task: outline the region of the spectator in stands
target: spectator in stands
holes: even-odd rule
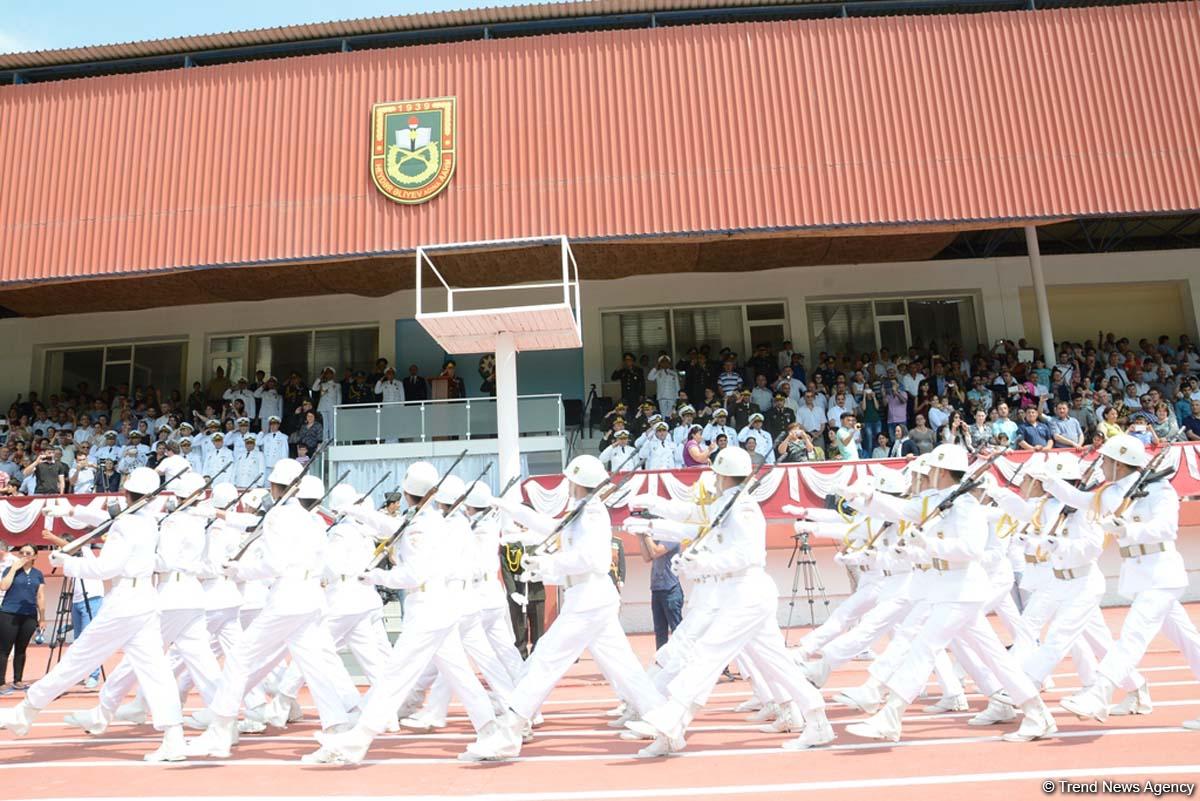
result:
[[[23,477],[23,472],[21,467],[12,457],[12,450],[6,445],[0,447],[0,472],[6,473],[14,483],[19,483]]]
[[[218,366],[212,379],[208,383],[207,401],[215,406],[219,407],[223,401],[225,392],[231,388],[231,383],[227,377],[223,367]]]
[[[1001,401],[996,407],[996,417],[992,422],[992,438],[999,444],[999,434],[1004,433],[1008,442],[1014,442],[1018,433],[1017,424],[1009,418],[1009,404],[1005,401]]]
[[[1119,411],[1117,407],[1110,405],[1104,409],[1103,420],[1097,427],[1097,431],[1106,439],[1110,438],[1124,431],[1118,420]]]
[[[684,445],[682,458],[684,468],[703,466],[709,464],[718,447],[716,443],[706,444],[703,435],[704,429],[698,425],[694,425],[689,429],[688,438]]]
[[[5,472],[0,472],[0,497],[6,497],[15,496],[20,494],[19,485],[11,480],[9,474]]]
[[[89,494],[95,492],[97,467],[90,462],[86,450],[76,454],[74,466],[70,469],[68,477],[71,492],[77,494]]]
[[[403,381],[403,385],[405,400],[409,402],[416,402],[428,400],[428,387],[426,381],[420,374],[417,364],[411,364],[408,369],[408,374]]]
[[[1079,425],[1086,440],[1090,439],[1097,426],[1097,420],[1090,397],[1081,392],[1075,392],[1072,397],[1072,402],[1069,414]]]
[[[786,430],[777,440],[774,446],[777,463],[794,463],[818,460],[817,450],[810,435],[799,422],[790,423]]]
[[[844,460],[855,460],[859,458],[859,439],[861,435],[861,425],[857,423],[855,413],[847,411],[842,413],[839,427],[836,433],[836,443],[839,459]]]
[[[721,397],[727,397],[733,393],[740,391],[745,383],[742,374],[735,369],[735,363],[732,358],[728,358],[724,361],[722,371],[717,378],[717,386]]]
[[[897,424],[892,427],[892,444],[888,455],[893,458],[905,458],[920,456],[920,451],[916,443],[912,440],[906,427],[902,424]]]
[[[1194,399],[1191,403],[1191,414],[1182,420],[1181,427],[1187,441],[1192,442],[1200,441],[1200,399]]]
[[[915,445],[917,449],[918,455],[931,452],[936,444],[936,433],[927,424],[926,417],[922,414],[916,414],[914,426],[908,432],[908,436]]]
[[[1050,430],[1053,446],[1057,448],[1077,448],[1083,446],[1084,438],[1083,430],[1078,421],[1070,415],[1070,407],[1066,401],[1060,400],[1055,404],[1054,417],[1044,418]]]
[[[58,494],[66,494],[66,481],[69,474],[69,469],[61,460],[61,451],[43,450],[37,456],[24,470],[25,475],[34,477],[34,493],[39,495]]]
[[[319,444],[324,441],[325,435],[321,413],[310,409],[305,413],[303,425],[297,433],[297,445],[302,444],[306,446],[309,454],[314,453]]]
[[[1021,422],[1017,426],[1018,434],[1017,447],[1022,450],[1035,451],[1050,451],[1053,447],[1053,441],[1050,429],[1047,423],[1041,421],[1037,408],[1032,406],[1023,410]]]

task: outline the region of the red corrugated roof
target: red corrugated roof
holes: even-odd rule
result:
[[[553,234],[594,239],[736,231],[861,228],[1200,210],[1200,2],[1049,11],[718,25],[537,37],[514,43],[488,41],[340,54],[0,88],[0,281],[15,282],[405,251],[420,244]],[[369,111],[377,101],[457,95],[460,120],[457,173],[447,191],[424,206],[398,206],[377,193],[368,174]]]

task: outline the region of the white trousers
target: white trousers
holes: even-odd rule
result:
[[[374,684],[381,679],[390,654],[390,646],[384,626],[382,608],[373,608],[356,614],[344,615],[328,615],[322,620],[337,650],[348,649],[358,662],[370,684]],[[287,668],[278,683],[278,691],[289,698],[296,698],[304,682],[304,676],[297,662],[293,661]]]
[[[808,655],[822,650],[823,646],[846,632],[880,601],[880,585],[877,580],[865,585],[860,585],[858,589],[832,611],[824,623],[803,637],[799,643],[800,650]]]
[[[906,598],[879,598],[874,604],[859,620],[857,624],[819,649],[823,656],[832,666],[836,667],[848,661],[869,647],[887,632],[892,630],[904,619],[913,604]]]
[[[522,674],[511,675],[506,666],[495,652],[483,628],[480,613],[474,612],[463,616],[459,622],[459,633],[464,650],[469,659],[488,682],[490,690],[506,704]],[[449,705],[453,694],[448,680],[439,675],[432,685],[422,714],[443,722],[447,717]]]
[[[984,602],[938,602],[931,605],[929,613],[917,636],[913,639],[908,654],[903,663],[885,683],[891,691],[910,704],[921,693],[933,668],[937,655],[943,655],[947,646],[955,639],[960,639],[977,654],[1018,704],[1022,704],[1038,694],[1038,690],[1020,668],[1019,664],[1004,647],[990,624],[982,613]]]
[[[507,606],[479,610],[479,616],[482,629],[493,650],[515,683],[525,673],[525,662],[515,644],[515,635],[510,614]]]
[[[914,640],[919,634],[932,609],[930,602],[921,601],[905,601],[909,604],[907,613],[895,628],[889,646],[868,666],[868,674],[881,684],[887,684],[891,676],[905,664]],[[932,669],[944,695],[953,696],[964,694],[964,689],[945,650],[934,653]]]
[[[159,615],[162,641],[166,645],[172,646],[207,706],[212,703],[221,673],[221,669],[210,647],[209,636],[205,623],[205,614],[202,609],[180,610],[162,610]],[[124,698],[134,687],[138,677],[127,654],[108,677],[99,694],[99,705],[110,712],[115,712]]]
[[[637,713],[643,713],[664,701],[633,652],[618,619],[619,600],[593,609],[575,610],[568,599],[557,618],[538,642],[526,664],[526,672],[508,699],[509,707],[526,720],[534,717],[553,688],[585,649],[589,650],[597,666],[612,686],[617,695],[631,705]]]
[[[65,652],[60,662],[48,673],[30,687],[26,694],[26,702],[35,709],[43,709],[59,696],[87,677],[110,656],[118,650],[123,650],[143,691],[155,728],[162,729],[182,724],[181,708],[175,682],[164,652],[157,610],[134,616],[108,617],[103,606],[100,612]]]
[[[227,656],[222,675],[211,708],[214,715],[224,718],[236,718],[246,690],[262,681],[277,664],[281,647],[286,649],[300,668],[311,691],[324,728],[349,723],[349,717],[343,699],[349,694],[357,694],[349,675],[337,654],[330,636],[315,613],[285,615],[266,607],[254,620],[245,632],[240,648]]]
[[[1026,602],[1022,618],[1025,624],[1020,636],[1014,638],[1012,653],[1023,666],[1029,664],[1043,639],[1044,631],[1054,618],[1063,602],[1062,596],[1047,589],[1034,591]],[[1068,649],[1076,671],[1083,685],[1088,686],[1093,683],[1099,661],[1096,654],[1086,643],[1077,639]]]
[[[463,702],[469,717],[477,732],[495,719],[490,700],[468,662],[458,634],[457,623],[431,628],[417,627],[410,617],[392,649],[380,679],[366,696],[359,725],[376,736],[396,721],[396,711],[416,686],[422,675],[432,665],[449,682],[451,689]]]
[[[950,650],[968,675],[973,679],[979,692],[990,697],[1004,687],[992,671],[983,655],[978,653],[971,642],[962,638],[957,638],[950,644]],[[1011,583],[1006,575],[1003,581],[992,581],[993,593],[991,598],[984,603],[981,613],[986,619],[986,615],[1002,606],[1006,602],[1015,607],[1011,592]],[[1017,624],[1023,629],[1025,625],[1023,621]]]
[[[1041,645],[1023,662],[1024,670],[1039,686],[1068,654],[1082,649],[1090,658],[1082,662],[1074,660],[1083,686],[1091,686],[1095,681],[1097,668],[1096,657],[1103,658],[1113,648],[1113,640],[1099,607],[1101,594],[1085,592],[1082,585],[1088,579],[1077,579],[1070,582],[1080,584],[1078,591],[1068,592],[1059,602],[1053,618],[1042,639]],[[1132,691],[1145,684],[1145,679],[1135,670],[1130,670],[1119,683],[1123,690]]]
[[[1124,621],[1119,638],[1103,659],[1098,672],[1112,684],[1119,685],[1134,669],[1144,655],[1151,641],[1160,630],[1180,649],[1195,676],[1200,679],[1200,634],[1179,600],[1184,589],[1147,590],[1137,594]]]

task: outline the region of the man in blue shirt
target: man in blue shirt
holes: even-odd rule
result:
[[[1077,448],[1083,446],[1084,436],[1082,429],[1078,421],[1069,414],[1070,409],[1068,403],[1064,401],[1060,401],[1055,404],[1055,416],[1046,419],[1055,448]]]
[[[1046,423],[1040,421],[1038,409],[1034,406],[1025,410],[1022,421],[1016,425],[1019,437],[1018,446],[1020,450],[1041,451],[1047,451],[1053,448],[1050,429]]]
[[[642,552],[643,561],[652,563],[651,572],[651,608],[656,640],[656,648],[661,648],[669,640],[669,633],[674,631],[681,622],[684,597],[680,583],[671,568],[671,560],[679,551],[679,543],[662,544],[652,539],[647,532],[638,536]]]

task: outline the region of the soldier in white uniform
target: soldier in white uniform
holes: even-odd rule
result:
[[[704,442],[712,444],[720,434],[725,434],[730,445],[737,442],[737,435],[735,430],[726,424],[728,417],[726,410],[722,408],[713,412],[713,421],[705,426],[703,433]]]
[[[668,424],[661,421],[656,423],[653,431],[641,448],[639,458],[644,470],[668,470],[680,467],[681,463],[677,461],[677,447],[668,435]]]
[[[231,406],[235,400],[242,400],[245,414],[248,418],[255,416],[256,402],[255,394],[249,387],[248,382],[244,377],[238,379],[236,386],[232,387],[224,392],[223,399],[230,402]]]
[[[695,419],[695,408],[688,403],[678,409],[680,422],[671,432],[671,440],[678,450],[682,453],[682,448],[687,439],[689,430]]]
[[[635,458],[629,461],[636,452],[634,447],[630,444],[630,433],[626,430],[615,432],[613,444],[604,449],[599,458],[601,465],[608,470],[614,470],[624,464],[626,470],[637,469],[639,460]]]
[[[417,512],[392,548],[394,564],[390,569],[372,569],[363,574],[362,581],[407,590],[404,627],[393,647],[381,679],[373,684],[356,727],[341,734],[317,735],[322,748],[304,758],[304,762],[350,764],[361,762],[375,738],[395,724],[397,708],[406,700],[431,663],[450,682],[451,688],[462,700],[479,737],[460,758],[469,761],[498,758],[507,741],[499,729],[490,701],[469,664],[458,635],[458,611],[452,577],[460,555],[452,551],[454,544],[446,539],[444,517],[428,502]],[[438,471],[426,461],[410,464],[401,485],[410,509],[416,507],[438,484]],[[356,505],[348,510],[349,515],[390,539],[398,530],[396,518]]]
[[[180,455],[186,459],[191,470],[203,476],[204,468],[204,456],[201,450],[194,445],[193,440],[186,436],[181,438],[179,443],[180,449]]]
[[[288,457],[289,445],[287,436],[280,431],[281,418],[275,415],[268,417],[264,433],[259,434],[258,445],[263,455],[264,469],[269,473],[278,461]]]
[[[679,373],[671,366],[671,359],[668,355],[664,354],[658,358],[656,367],[652,368],[646,376],[647,380],[655,383],[655,392],[658,404],[658,408],[665,416],[669,413],[676,401],[680,388]]]
[[[94,449],[93,453],[96,463],[106,460],[111,460],[115,464],[119,462],[124,455],[123,450],[117,443],[117,432],[109,430],[103,436],[103,444]]]
[[[929,614],[911,644],[906,658],[884,682],[888,693],[882,709],[866,721],[848,726],[847,731],[860,737],[896,741],[900,738],[902,713],[920,693],[932,671],[935,659],[956,637],[965,641],[979,656],[1026,715],[1017,734],[1023,740],[1043,738],[1057,729],[1051,716],[1033,684],[1006,650],[981,612],[992,591],[980,561],[985,549],[988,532],[976,498],[968,493],[960,496],[946,512],[923,527],[915,526],[905,533],[907,549],[920,553],[918,557],[931,565],[928,589]],[[946,499],[968,468],[969,455],[960,445],[940,445],[930,455],[930,482],[937,504]],[[920,509],[879,499],[872,509],[891,507],[890,519],[921,522]]]
[[[303,467],[290,458],[277,463],[269,478],[271,495],[277,502],[267,513],[263,521],[261,557],[246,553],[241,561],[226,562],[224,573],[236,580],[264,579],[273,580],[266,605],[245,633],[241,648],[228,657],[212,704],[208,707],[213,719],[205,733],[187,744],[188,754],[226,759],[237,739],[236,720],[244,695],[275,667],[280,649],[285,647],[300,668],[313,695],[324,729],[348,726],[350,719],[342,699],[357,693],[328,632],[321,623],[321,611],[325,601],[320,582],[325,562],[325,534],[320,522],[309,511],[324,494],[320,480],[308,475],[301,479],[295,497],[279,503],[288,487],[300,477]]]
[[[403,383],[396,380],[394,368],[388,367],[381,379],[377,381],[374,387],[374,393],[382,397],[382,403],[401,403],[407,401]]]
[[[268,432],[270,418],[281,419],[283,411],[283,397],[278,391],[278,381],[272,376],[267,379],[265,383],[254,390],[253,396],[257,401],[257,414],[260,432]]]
[[[324,435],[328,441],[332,436],[334,413],[334,408],[342,403],[342,385],[337,381],[335,372],[332,367],[326,366],[319,377],[312,386],[312,391],[318,395],[317,410],[323,419]]]
[[[211,449],[205,459],[202,473],[206,479],[216,477],[225,467],[233,463],[233,452],[224,446],[224,433],[217,431],[211,435]],[[226,474],[230,471],[226,470]]]
[[[179,761],[184,759],[181,709],[175,681],[164,653],[151,575],[155,571],[157,530],[151,513],[145,509],[122,515],[113,522],[99,556],[92,557],[88,548],[82,557],[67,557],[60,551],[51,552],[51,563],[62,567],[63,575],[77,579],[112,580],[112,587],[101,610],[51,671],[29,688],[23,701],[15,707],[0,710],[0,729],[7,728],[18,736],[25,736],[39,712],[86,677],[116,651],[123,651],[137,676],[153,716],[154,726],[164,732],[163,744],[144,758],[148,761]],[[127,506],[159,488],[159,478],[152,468],[140,468],[131,473],[123,487]]]
[[[225,447],[229,449],[236,456],[240,454],[244,449],[243,443],[245,436],[249,433],[250,421],[249,417],[239,417],[236,421],[236,429],[225,436]]]
[[[472,586],[477,599],[481,626],[496,655],[515,679],[519,679],[525,672],[525,663],[515,645],[515,637],[505,589],[500,577],[500,560],[501,528],[499,514],[491,506],[492,494],[485,484],[477,482],[470,488],[465,505],[472,521],[470,525],[474,542],[474,570]]]
[[[224,434],[220,430],[220,422],[214,419],[206,421],[203,433],[193,438],[193,448],[198,447],[202,454],[203,458],[207,461],[213,452],[218,447],[213,444],[213,439],[216,434],[221,433],[223,447]]]
[[[1138,480],[1138,468],[1144,468],[1149,460],[1142,443],[1133,436],[1122,434],[1107,439],[1100,449],[1104,479],[1110,483],[1098,491],[1098,498],[1078,498],[1080,513],[1089,510],[1098,517],[1099,528],[1116,538],[1122,560],[1118,591],[1132,601],[1118,640],[1099,665],[1097,681],[1087,690],[1062,700],[1061,706],[1081,718],[1090,718],[1103,722],[1108,717],[1113,691],[1132,673],[1159,630],[1181,650],[1194,675],[1200,679],[1200,634],[1179,600],[1188,585],[1187,571],[1176,545],[1179,521],[1180,498],[1168,480],[1157,480],[1145,486],[1146,496],[1130,500],[1125,497]],[[1200,718],[1183,722],[1186,729],[1200,730]]]
[[[764,455],[765,460],[769,465],[775,462],[773,442],[769,432],[763,430],[764,415],[756,412],[749,416],[748,423],[738,434],[737,441],[744,447],[747,440],[753,438],[756,442],[756,452]]]
[[[684,748],[684,733],[696,708],[697,699],[707,698],[724,668],[744,650],[768,684],[774,687],[775,702],[789,707],[794,704],[805,725],[801,737],[787,745],[792,749],[803,749],[828,744],[835,736],[827,720],[821,695],[805,678],[787,652],[776,618],[778,589],[764,569],[766,554],[766,524],[759,504],[739,488],[754,472],[750,455],[742,448],[730,447],[719,453],[713,465],[719,497],[708,513],[724,516],[719,525],[682,524],[671,531],[652,525],[655,536],[699,537],[701,530],[708,530],[701,543],[691,542],[678,561],[689,576],[706,578],[717,585],[716,614],[704,632],[695,640],[688,662],[670,683],[666,700],[625,724],[632,731],[656,739],[640,756],[660,756]]]
[[[509,699],[509,710],[501,724],[509,738],[508,756],[519,752],[521,740],[549,693],[586,647],[599,668],[618,694],[640,714],[664,702],[638,661],[622,629],[618,617],[620,598],[608,574],[611,561],[612,526],[607,507],[591,492],[609,478],[600,460],[591,455],[575,456],[564,471],[570,493],[567,514],[575,513],[574,519],[561,528],[559,522],[511,499],[495,498],[491,503],[528,529],[528,534],[539,541],[554,535],[556,539],[551,553],[525,553],[524,568],[532,580],[565,587],[562,608],[554,623],[542,637],[529,658],[525,674]]]
[[[241,451],[234,451],[234,465],[232,469],[233,482],[238,489],[244,489],[255,486],[263,486],[266,477],[264,455],[257,447],[257,436],[252,433],[245,433],[241,439]]]
[[[160,523],[156,558],[157,602],[162,641],[178,655],[205,703],[212,701],[220,669],[211,649],[205,619],[203,592],[197,576],[203,572],[202,558],[205,546],[205,517],[195,514],[197,497],[187,506],[169,513]],[[69,715],[65,721],[68,725],[77,725],[93,734],[102,734],[116,715],[121,702],[133,688],[139,677],[128,654],[108,677],[100,692],[98,707],[88,712]],[[190,471],[171,482],[170,489],[181,502],[204,488],[204,478]]]

